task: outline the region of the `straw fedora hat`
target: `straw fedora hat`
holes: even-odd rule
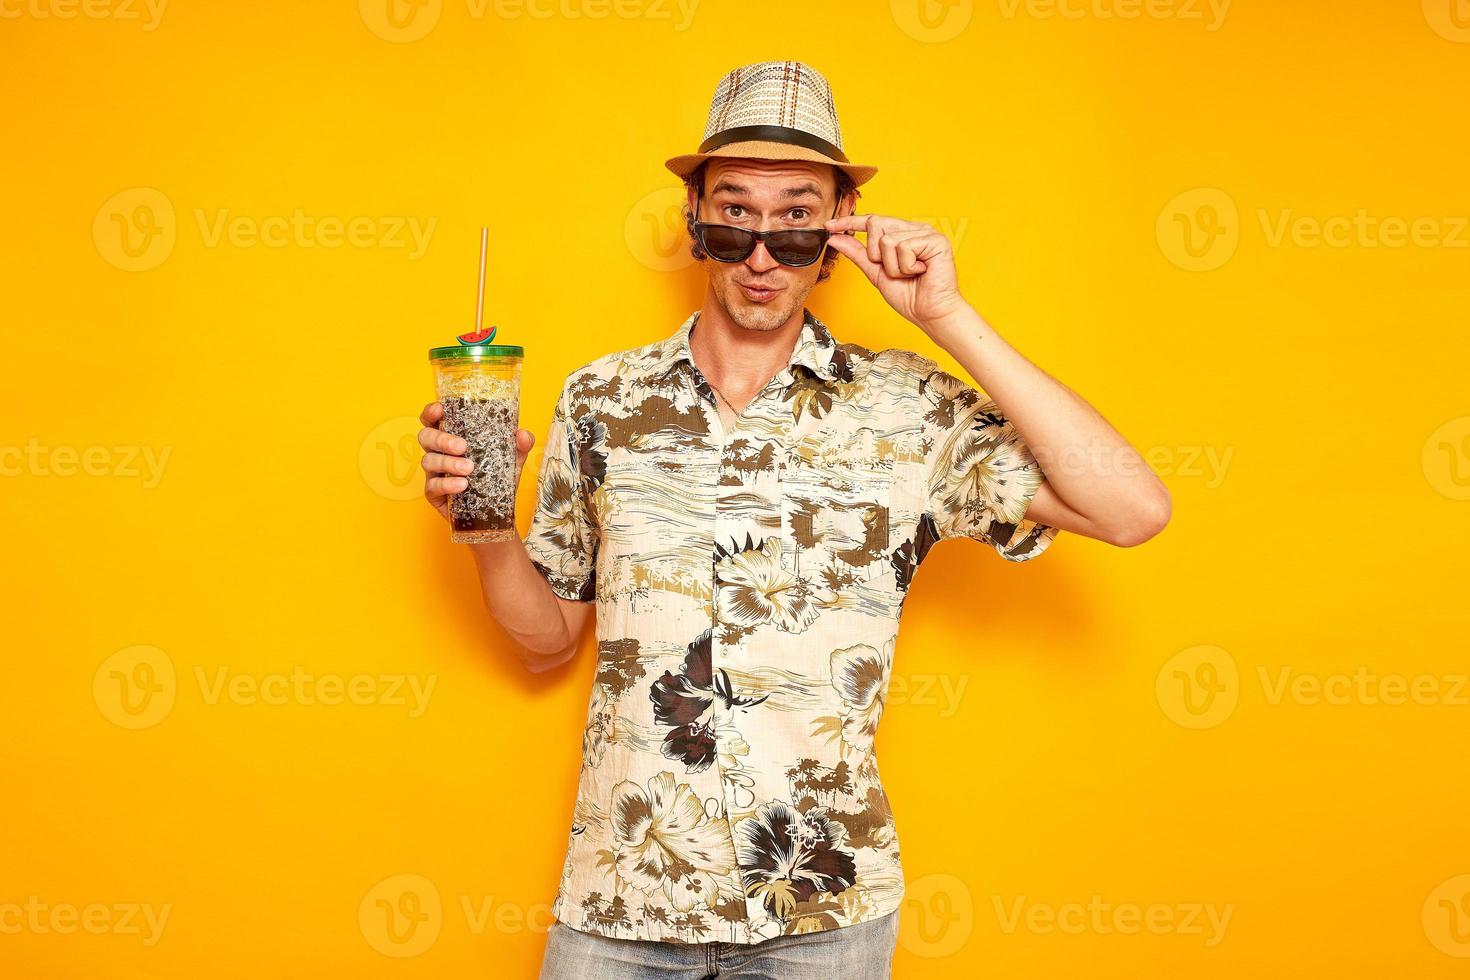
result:
[[[716,88],[702,142],[697,152],[668,159],[665,166],[678,177],[685,178],[709,158],[728,157],[774,160],[799,160],[834,164],[847,172],[858,186],[875,176],[878,168],[850,163],[842,148],[842,138],[830,85],[820,73],[804,63],[791,61],[769,61],[738,67],[724,76]]]

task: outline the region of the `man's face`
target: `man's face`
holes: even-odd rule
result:
[[[834,212],[836,179],[831,165],[799,161],[771,161],[714,158],[705,165],[703,202],[696,202],[691,191],[689,203],[698,220],[759,231],[793,228],[819,228]],[[804,267],[786,267],[775,261],[761,241],[743,263],[725,263],[706,259],[711,293],[733,322],[745,329],[766,331],[777,329],[800,312],[821,271],[821,260]]]

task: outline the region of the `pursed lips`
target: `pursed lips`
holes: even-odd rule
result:
[[[755,299],[766,299],[778,292],[781,287],[774,285],[767,285],[741,282],[736,279],[736,284],[744,290],[747,295]]]

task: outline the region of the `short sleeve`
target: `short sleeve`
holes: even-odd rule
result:
[[[599,533],[590,513],[578,448],[577,431],[571,411],[570,378],[558,400],[544,447],[538,477],[537,506],[524,543],[533,565],[546,579],[557,596],[570,600],[591,601],[595,598],[595,567]]]
[[[1045,477],[1020,433],[982,392],[955,376],[936,367],[928,372],[921,384],[925,409],[923,424],[926,440],[927,505],[937,541],[966,536],[991,546],[1007,561],[1025,561],[1040,555],[1055,537],[1057,529],[1025,519],[1026,512]]]

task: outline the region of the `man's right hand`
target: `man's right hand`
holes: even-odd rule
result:
[[[473,473],[474,464],[464,456],[468,446],[463,439],[441,431],[438,426],[444,415],[442,404],[437,401],[426,405],[419,418],[425,427],[419,431],[418,442],[425,451],[421,464],[425,472],[425,498],[445,520],[449,520],[449,498],[464,491],[468,486],[468,476]],[[529,430],[518,429],[516,433],[517,458],[514,484],[518,487],[525,461],[535,441],[535,436]]]

